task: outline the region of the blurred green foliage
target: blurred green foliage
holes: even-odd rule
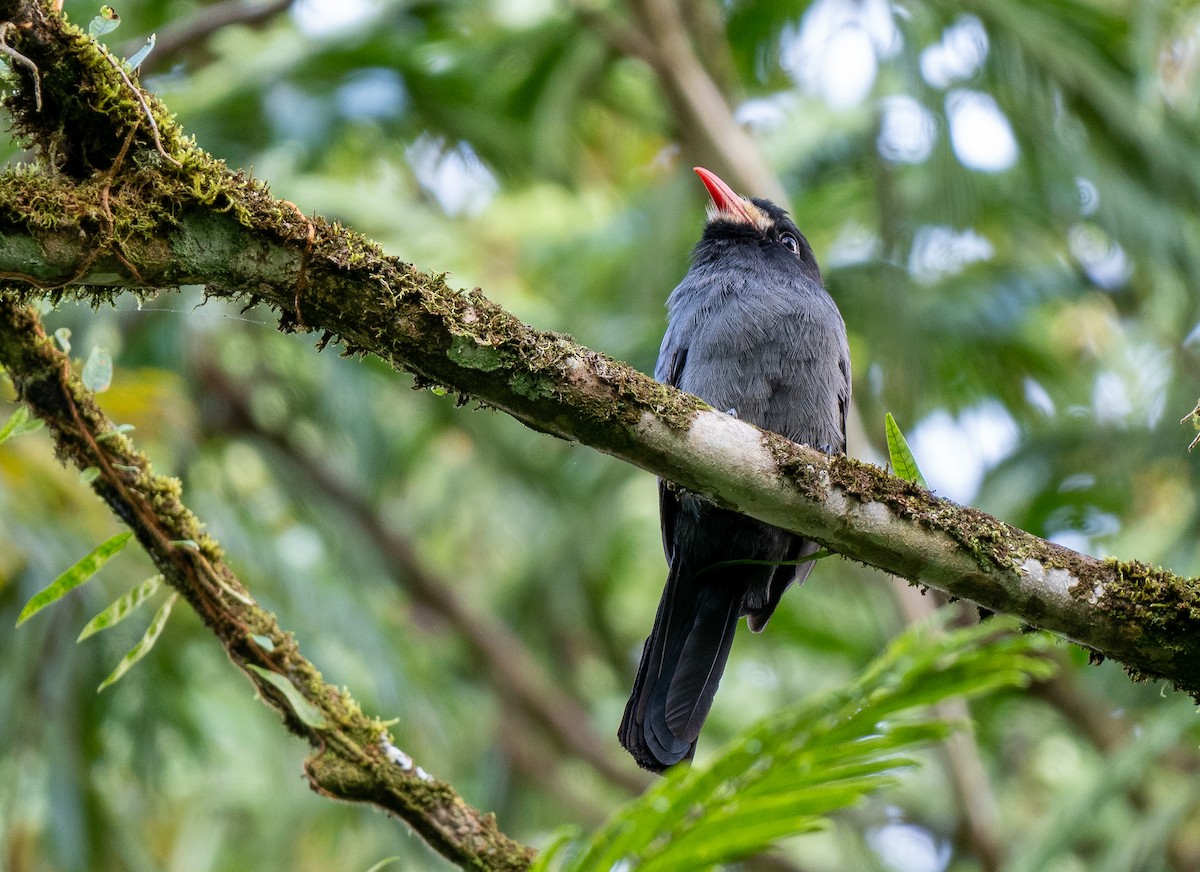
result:
[[[856,404],[868,436],[851,450],[885,457],[884,412],[902,422],[915,459],[934,488],[1076,548],[1198,571],[1197,471],[1178,420],[1196,401],[1200,263],[1200,12],[1192,3],[1067,0],[732,2],[681,2],[696,51],[781,178],[851,331]],[[457,620],[413,583],[416,571],[469,606],[471,627],[515,633],[552,689],[581,709],[599,752],[620,761],[614,733],[663,578],[653,479],[612,459],[528,431],[506,416],[420,391],[381,364],[313,352],[314,338],[277,335],[269,312],[228,310],[190,289],[95,312],[70,306],[46,315],[50,329],[69,328],[76,358],[107,347],[115,365],[103,407],[171,475],[252,588],[332,682],[347,685],[368,711],[397,718],[396,743],[517,837],[541,845],[566,822],[592,828],[629,796],[629,784],[604,774],[531,716]],[[522,0],[303,0],[265,21],[167,40],[180,21],[203,24],[212,7],[189,0],[118,6],[122,26],[102,37],[125,57],[159,34],[142,76],[205,148],[269,181],[276,195],[363,231],[403,258],[485,292],[526,320],[651,370],[664,322],[663,304],[703,223],[704,191],[692,177],[694,130],[653,69],[629,51],[629,34],[655,40],[637,14],[646,5]],[[21,605],[119,526],[72,471],[59,469],[44,430],[0,445],[0,759],[0,869],[27,870],[362,870],[389,856],[407,870],[446,866],[393,820],[311,795],[299,774],[301,754],[187,610],[177,609],[154,651],[101,696],[94,690],[147,628],[152,609],[75,646],[85,621],[154,571],[129,548],[95,579],[15,631]],[[971,703],[983,775],[968,786],[991,801],[994,857],[975,834],[952,756],[933,750],[889,792],[782,846],[788,863],[800,870],[1183,870],[1200,868],[1196,735],[1191,704],[1061,645],[1065,672],[1028,693],[1002,693]],[[765,635],[739,640],[700,747],[701,759],[744,726],[802,696],[843,686],[906,624],[895,583],[832,557],[786,599]],[[86,27],[99,5],[67,0],[66,13]],[[0,143],[0,159],[23,159],[16,143]],[[4,383],[0,420],[14,410]]]

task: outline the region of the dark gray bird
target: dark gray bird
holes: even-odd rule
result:
[[[668,323],[654,377],[698,396],[716,408],[796,441],[833,453],[845,451],[845,420],[851,392],[849,351],[843,318],[825,289],[810,245],[783,209],[764,199],[739,197],[711,171],[696,168],[712,199],[703,236],[694,249],[691,268],[667,301]],[[745,615],[752,632],[762,631],[788,585],[805,581],[813,564],[787,565],[818,550],[815,543],[778,528],[718,507],[703,498],[683,492],[659,480],[660,514],[669,575],[618,734],[621,742],[643,768],[658,772],[692,755],[721,678],[739,617]],[[764,561],[768,564],[732,564],[728,561]]]

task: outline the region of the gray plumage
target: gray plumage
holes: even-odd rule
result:
[[[738,198],[713,174],[698,169],[715,202],[689,271],[668,300],[668,322],[654,378],[699,396],[714,407],[797,441],[832,453],[845,451],[845,418],[850,396],[850,364],[845,327],[837,307],[825,289],[808,243],[783,211],[767,200]],[[692,755],[727,659],[738,617],[745,615],[752,631],[762,630],[788,585],[805,581],[813,565],[717,565],[734,560],[787,562],[816,552],[817,544],[781,529],[726,510],[660,481],[660,509],[668,578],[619,732],[621,742],[642,767],[656,772]]]

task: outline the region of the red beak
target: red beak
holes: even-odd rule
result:
[[[694,171],[699,175],[718,211],[732,213],[751,225],[755,223],[745,205],[745,201],[739,196],[722,180],[715,174],[703,167],[693,167]]]

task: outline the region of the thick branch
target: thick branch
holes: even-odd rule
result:
[[[0,359],[22,400],[48,425],[61,459],[82,469],[100,470],[91,487],[133,531],[168,583],[186,598],[256,688],[260,697],[279,711],[287,727],[317,749],[304,763],[312,789],[340,799],[369,802],[402,818],[434,848],[465,869],[523,870],[532,859],[532,851],[500,833],[494,818],[472,808],[447,784],[432,778],[393,745],[381,721],[366,717],[348,694],[324,682],[318,670],[301,655],[293,638],[279,627],[274,616],[258,607],[224,560],[219,546],[180,500],[179,482],[153,473],[146,458],[114,426],[71,372],[70,360],[47,338],[33,310],[17,304],[6,289],[0,286]],[[299,706],[263,674],[285,681],[310,709]]]
[[[1195,583],[1143,564],[1102,561],[1067,550],[847,458],[832,458],[736,420],[560,335],[535,331],[479,294],[454,292],[439,275],[425,274],[338,226],[305,219],[292,204],[272,199],[263,187],[231,173],[190,144],[153,100],[165,145],[183,167],[178,170],[153,159],[152,144],[140,133],[135,145],[146,158],[110,172],[107,163],[77,184],[45,173],[9,171],[0,176],[0,274],[39,289],[83,284],[82,295],[101,300],[120,287],[156,288],[203,282],[212,296],[269,304],[279,312],[283,329],[324,330],[355,353],[370,352],[418,376],[499,408],[538,430],[595,447],[747,514],[804,534],[860,561],[1052,630],[1122,662],[1136,675],[1164,678],[1200,695],[1200,600]],[[76,64],[77,79],[102,80],[116,96],[123,92],[108,64],[91,61],[88,46],[72,37],[56,55],[52,21],[32,24],[16,48],[44,69],[53,61],[60,76]],[[112,153],[117,164],[128,128],[109,119],[141,116],[135,100],[117,97],[113,115],[96,112],[89,120],[92,148],[75,156],[78,164]],[[26,101],[22,124],[43,124],[46,137],[61,129],[54,113],[69,97],[51,89],[41,116]],[[108,146],[98,137],[105,122],[115,142]],[[0,1],[0,19],[16,3]]]
[[[1166,678],[1192,693],[1200,692],[1200,601],[1194,585],[1162,570],[1089,558],[1010,527],[976,510],[964,508],[851,459],[828,457],[705,407],[702,403],[565,338],[526,326],[476,292],[456,294],[436,275],[422,274],[340,228],[318,222],[310,255],[294,213],[245,180],[226,176],[217,201],[231,204],[221,212],[174,191],[175,200],[126,201],[123,188],[109,197],[116,226],[147,225],[152,237],[129,236],[120,247],[142,282],[105,248],[113,244],[90,220],[97,190],[10,171],[0,178],[0,273],[47,285],[72,280],[88,287],[81,293],[102,299],[119,286],[207,283],[210,295],[271,304],[287,330],[302,324],[337,335],[353,352],[372,352],[428,382],[442,384],[504,410],[533,428],[597,448],[756,517],[805,534],[864,563],[1019,617],[1122,661],[1136,674]],[[48,210],[57,216],[53,231],[43,225]],[[302,273],[306,290],[296,292]]]

